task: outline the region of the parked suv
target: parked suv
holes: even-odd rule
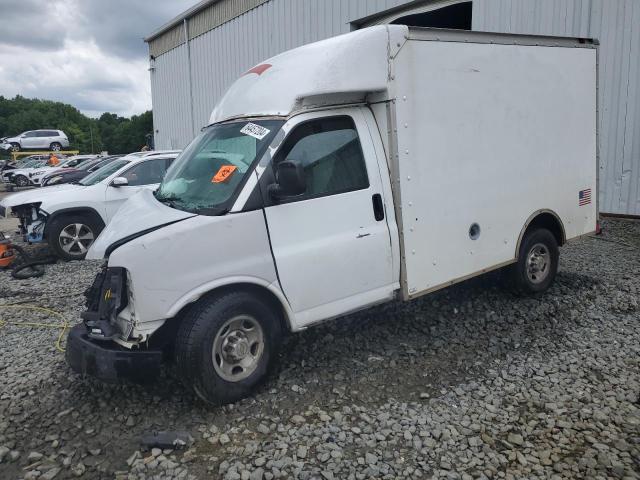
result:
[[[0,148],[5,150],[16,151],[34,149],[57,151],[69,147],[69,141],[65,133],[60,130],[43,130],[24,131],[23,133],[14,137],[9,137],[4,139],[4,143],[0,144]]]
[[[156,190],[168,167],[179,154],[171,153],[150,152],[148,156],[123,157],[112,162],[84,178],[77,184],[54,185],[45,189],[31,190],[10,195],[0,201],[0,217],[9,215],[11,211],[20,221],[20,230],[27,242],[33,243],[48,241],[49,245],[54,253],[65,260],[82,259],[93,242],[120,207],[131,196],[144,189]]]

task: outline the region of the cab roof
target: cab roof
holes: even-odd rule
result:
[[[352,102],[357,99],[361,101],[367,93],[387,91],[390,78],[390,56],[406,41],[408,27],[400,25],[380,25],[338,36],[293,49],[268,59],[249,70],[234,82],[213,110],[209,123],[215,123],[233,118],[249,116],[286,116],[304,106]]]

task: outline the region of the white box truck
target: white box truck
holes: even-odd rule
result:
[[[257,65],[238,79],[214,108],[209,124],[171,166],[157,192],[144,191],[128,200],[92,246],[88,258],[108,259],[89,291],[84,321],[69,333],[66,358],[74,370],[108,380],[154,378],[167,351],[171,351],[186,384],[206,401],[217,405],[244,397],[264,377],[285,333],[300,331],[316,323],[394,299],[410,299],[498,268],[508,267],[515,288],[536,294],[550,287],[558,267],[559,247],[570,240],[597,230],[597,44],[593,40],[410,28],[403,26],[377,26],[294,49]]]

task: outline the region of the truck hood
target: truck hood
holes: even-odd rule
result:
[[[47,187],[44,189],[30,190],[9,195],[0,201],[0,205],[6,208],[31,203],[41,203],[45,198],[48,204],[51,200],[63,195],[68,195],[69,191],[87,188],[79,185],[69,184],[63,184],[63,185]]]
[[[117,212],[92,245],[87,254],[86,259],[101,259],[108,255],[113,248],[112,244],[118,246],[138,237],[167,225],[196,216],[192,213],[174,209],[156,200],[151,190],[144,189],[130,198]]]

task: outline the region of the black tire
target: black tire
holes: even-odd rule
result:
[[[511,273],[512,285],[517,292],[525,294],[538,294],[547,290],[552,284],[557,274],[559,258],[559,250],[556,238],[549,230],[540,228],[526,232],[521,245],[517,263],[511,267]]]
[[[14,177],[12,177],[13,184],[14,183],[19,187],[25,187],[29,185],[30,183],[29,179],[26,176],[22,175],[18,175]]]
[[[61,144],[57,142],[54,142],[50,144],[50,151],[59,151],[62,149],[62,145]]]
[[[11,151],[14,152],[18,152],[22,149],[21,148],[20,144],[16,143],[11,143]]]
[[[271,306],[252,294],[241,291],[203,298],[188,311],[182,321],[178,331],[175,345],[176,365],[184,383],[194,391],[205,402],[216,406],[234,402],[249,395],[255,387],[264,380],[273,361],[276,357],[281,342],[282,334],[279,314]],[[253,318],[261,328],[263,343],[259,355],[254,355],[254,343],[243,350],[250,356],[249,361],[255,363],[253,370],[240,372],[237,377],[247,374],[245,378],[230,379],[223,377],[218,355],[213,352],[217,341],[222,341],[223,345],[231,340],[236,331],[224,326],[240,318]],[[234,361],[229,361],[228,365],[233,365]]]
[[[48,243],[52,251],[59,257],[67,261],[84,259],[88,249],[100,233],[104,227],[101,221],[98,221],[90,215],[82,214],[69,214],[55,217],[52,222],[47,226],[47,231]],[[80,239],[73,245],[68,244],[73,241],[66,236],[70,234],[73,235],[74,230],[79,232],[78,237],[88,237],[87,232],[91,232],[92,236],[91,240],[84,240]],[[75,228],[73,227],[78,225],[84,226]]]

